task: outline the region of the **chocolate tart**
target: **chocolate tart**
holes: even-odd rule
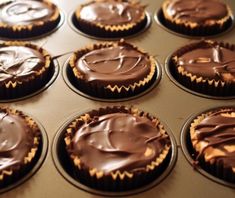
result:
[[[157,72],[155,62],[152,56],[149,55],[131,44],[125,42],[122,40],[118,42],[98,43],[86,48],[76,51],[71,57],[69,61],[70,77],[74,85],[80,90],[92,96],[103,98],[122,98],[132,96],[146,90],[154,81]]]
[[[232,12],[229,6],[225,3],[219,0],[186,0],[188,1],[182,0],[165,0],[162,5],[162,12],[163,16],[162,18],[163,24],[170,29],[176,32],[192,36],[208,36],[218,34],[228,29],[232,24],[232,18],[233,20]]]
[[[33,37],[42,35],[51,31],[56,28],[60,21],[61,16],[59,10],[56,5],[47,0],[36,1],[36,0],[10,0],[0,4],[0,37],[10,38],[15,39],[20,39]]]
[[[4,100],[23,97],[36,91],[43,87],[48,81],[52,75],[52,59],[47,51],[35,45],[29,43],[23,42],[13,41],[15,42],[8,42],[0,43],[0,99]]]
[[[134,34],[140,31],[146,26],[147,22],[147,17],[145,11],[145,6],[140,4],[138,1],[116,0],[95,0],[84,4],[80,5],[76,10],[72,19],[75,26],[81,31],[93,36],[109,38],[122,37]]]
[[[216,177],[235,184],[235,108],[225,107],[227,108],[218,108],[208,112],[206,112],[196,117],[193,121],[190,128],[190,137],[194,151],[194,153],[197,164]]]
[[[213,96],[235,96],[235,48],[233,44],[226,43],[207,40],[205,41],[200,41],[195,43],[189,44],[179,49],[172,55],[171,60],[171,65],[173,73],[175,73],[175,78],[182,84],[186,87],[194,91],[205,94]]]
[[[166,166],[165,161],[167,157],[171,152],[171,145],[169,136],[162,125],[157,118],[153,117],[148,114],[133,107],[115,106],[117,107],[110,107],[102,108],[88,112],[76,118],[69,124],[65,130],[65,139],[66,149],[74,168],[74,173],[79,181],[90,187],[107,191],[123,191],[133,189],[147,184],[154,180],[163,166]]]
[[[33,119],[27,116],[20,111],[8,108],[1,107],[0,110],[0,132],[1,130],[0,137],[0,188],[4,188],[20,179],[23,175],[27,174],[35,163],[38,155],[38,150],[41,143],[41,134],[40,130],[38,126]]]

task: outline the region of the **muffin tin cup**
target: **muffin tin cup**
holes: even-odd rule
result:
[[[112,191],[102,190],[96,189],[86,185],[78,180],[79,175],[77,175],[76,171],[73,171],[74,168],[66,150],[66,146],[64,141],[65,129],[73,120],[84,113],[79,112],[71,116],[59,129],[54,137],[52,145],[52,156],[55,166],[60,174],[70,183],[74,186],[82,190],[91,194],[102,196],[113,197],[127,196],[137,194],[148,190],[159,184],[161,182],[168,176],[174,167],[177,160],[177,155],[178,151],[176,142],[172,133],[169,129],[164,122],[160,121],[163,125],[169,136],[171,143],[171,149],[164,163],[164,167],[161,168],[162,172],[157,174],[157,178],[152,178],[151,177],[152,181],[142,186],[135,189],[128,190],[122,191]],[[84,112],[89,112],[89,110],[88,110]],[[98,187],[100,186],[95,186]]]
[[[218,31],[217,28],[204,28],[202,31],[202,28],[197,28],[199,29],[189,31],[189,29],[186,29],[184,25],[181,25],[173,24],[167,21],[164,17],[162,9],[160,9],[154,13],[154,18],[157,24],[165,30],[171,33],[181,37],[197,39],[206,38],[210,38],[217,37],[229,32],[234,26],[235,22],[234,21],[234,17],[233,13],[230,17],[229,21],[225,24],[224,28]]]
[[[113,98],[98,97],[90,95],[89,92],[86,92],[86,89],[82,90],[78,87],[76,86],[75,79],[72,73],[72,71],[68,65],[69,60],[67,60],[63,66],[62,72],[64,81],[68,86],[68,87],[76,93],[86,98],[93,100],[105,102],[117,102],[131,100],[135,99],[144,95],[151,91],[154,87],[155,88],[160,81],[161,80],[162,72],[160,63],[156,60],[155,61],[156,69],[156,73],[155,75],[147,87],[145,86],[141,89],[137,91],[139,92],[135,94],[129,93],[126,94],[126,95],[122,93],[119,94],[124,96],[120,97],[115,97],[116,93],[112,94],[114,95]]]
[[[51,64],[51,68],[48,75],[41,79],[38,79],[33,83],[23,87],[24,90],[22,91],[22,87],[19,88],[14,90],[15,91],[11,90],[4,92],[1,93],[0,102],[1,103],[14,102],[27,99],[34,96],[39,94],[48,88],[56,79],[59,73],[59,64],[57,60],[52,60]]]
[[[172,61],[172,59],[173,53],[166,58],[165,63],[165,71],[167,75],[174,84],[185,91],[198,96],[211,99],[222,100],[228,100],[235,99],[235,93],[231,96],[217,96],[218,91],[216,88],[212,88],[209,90],[210,92],[215,94],[215,96],[213,95],[202,93],[208,91],[209,88],[208,87],[206,83],[199,83],[201,84],[193,83],[187,81],[181,82],[179,81],[178,76],[179,75],[176,70],[176,68]],[[230,90],[230,86],[226,86],[224,87],[227,91],[228,93],[229,89],[230,91],[234,89],[235,88],[231,89]],[[184,84],[191,84],[191,86],[186,87]],[[194,91],[197,89],[199,91]],[[219,91],[223,91],[223,89],[221,88],[222,90]]]
[[[4,30],[4,31],[5,36],[1,36],[2,33],[0,34],[0,39],[8,41],[6,40],[12,41],[16,40],[23,41],[36,40],[44,38],[50,35],[55,32],[61,27],[65,20],[64,12],[60,11],[60,16],[58,20],[54,22],[56,24],[51,24],[46,27],[37,27],[34,31],[33,35],[30,34],[29,30],[21,30],[23,31],[18,33],[14,36],[9,36],[12,35],[12,30]],[[3,33],[3,30],[1,30],[2,31]]]
[[[92,39],[101,40],[119,40],[122,38],[131,38],[137,36],[145,31],[150,27],[151,23],[152,23],[150,14],[146,11],[145,13],[146,17],[146,19],[142,25],[136,29],[130,31],[126,32],[128,33],[114,32],[113,36],[111,32],[109,32],[105,34],[103,30],[102,32],[91,31],[93,26],[87,28],[86,30],[81,28],[78,23],[77,23],[74,15],[74,11],[72,12],[71,12],[68,18],[68,22],[71,28],[76,32],[81,35]]]
[[[231,188],[235,188],[235,181],[232,183],[221,179],[225,174],[225,177],[227,173],[223,171],[222,170],[223,166],[219,165],[220,169],[216,169],[215,166],[211,166],[209,163],[205,163],[203,159],[199,161],[205,165],[201,166],[200,165],[196,163],[195,154],[192,144],[190,140],[190,126],[194,119],[198,116],[204,113],[221,108],[228,108],[232,106],[219,106],[217,107],[211,108],[203,111],[199,113],[191,115],[184,124],[181,130],[180,139],[181,147],[184,155],[188,162],[192,165],[192,169],[193,169],[212,181],[223,185]]]
[[[13,189],[18,187],[22,184],[27,181],[39,170],[43,163],[46,157],[48,149],[48,137],[46,132],[44,128],[35,118],[30,115],[31,118],[35,121],[39,128],[41,132],[40,138],[40,144],[38,148],[37,153],[32,162],[30,165],[23,170],[19,172],[16,176],[6,178],[8,179],[4,185],[5,186],[0,187],[0,194],[2,194]]]

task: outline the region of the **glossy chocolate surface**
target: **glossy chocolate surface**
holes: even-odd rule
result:
[[[84,75],[84,79],[89,82],[97,82],[102,85],[106,86],[107,85],[122,85],[126,86],[144,79],[150,72],[150,66],[151,64],[148,55],[140,52],[135,49],[129,45],[122,44],[122,45],[110,47],[103,48],[91,51],[80,58],[77,62],[76,66],[79,71]]]
[[[19,0],[15,1],[10,1],[6,3],[0,5],[0,22],[4,23],[11,26],[16,25],[29,25],[35,23],[33,22],[45,21],[49,20],[52,15],[53,15],[55,10],[54,11],[52,7],[45,3],[40,1],[26,0]]]
[[[172,0],[174,1],[170,2],[165,11],[173,20],[179,20],[187,22],[191,22],[195,23],[202,24],[206,21],[213,20],[219,20],[227,16],[228,14],[228,10],[226,6],[223,2],[216,0]]]
[[[34,144],[34,134],[32,130],[27,126],[26,122],[23,117],[9,113],[6,111],[0,110],[0,171],[7,170],[7,168],[20,164],[24,164],[24,158],[27,156]]]
[[[97,23],[103,25],[121,25],[125,24],[134,23],[140,20],[140,19],[143,15],[144,11],[144,6],[142,6],[138,4],[137,3],[133,4],[123,1],[124,2],[112,0],[110,1],[102,1],[92,2],[82,6],[79,17],[82,19],[93,23]]]
[[[200,43],[197,48],[194,49],[187,52],[178,58],[177,63],[178,66],[182,66],[187,72],[197,76],[198,77],[203,77],[209,79],[222,80],[228,82],[235,82],[235,51],[233,51],[224,47],[220,46],[219,44],[207,42],[202,42],[200,46]]]
[[[3,83],[11,80],[12,81],[22,80],[25,78],[23,77],[32,76],[38,71],[45,65],[45,59],[42,54],[38,51],[28,47],[22,46],[3,46],[1,47],[0,48],[0,83],[2,82]]]
[[[136,171],[145,170],[147,164],[150,164],[157,159],[164,149],[165,145],[169,143],[169,139],[167,135],[163,135],[160,131],[159,126],[155,126],[153,122],[149,118],[136,116],[127,113],[117,112],[95,117],[89,122],[79,127],[72,141],[72,152],[78,156],[84,166],[91,168],[95,168],[107,174],[111,172],[119,170],[132,172]]]
[[[227,167],[235,167],[235,113],[235,109],[223,109],[215,112],[211,114],[206,117],[195,127],[195,131],[198,143],[201,141],[205,141],[206,143],[201,151],[200,150],[199,156],[203,154],[204,156],[207,152],[207,158],[214,159],[218,161],[222,161],[226,168]],[[219,153],[215,151],[214,150],[214,154],[208,150],[206,149],[210,147],[214,149],[218,149],[222,152]]]

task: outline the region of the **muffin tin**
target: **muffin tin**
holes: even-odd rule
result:
[[[58,56],[66,53],[71,52],[95,42],[99,42],[99,38],[89,37],[79,33],[71,28],[71,14],[77,5],[86,1],[84,0],[79,1],[73,0],[68,1],[58,0],[54,0],[64,14],[64,23],[53,33],[43,38],[32,40],[33,43],[43,47],[53,56],[57,56],[59,76],[48,87],[38,94],[15,101],[1,101],[1,105],[18,109],[30,115],[40,121],[48,136],[48,142],[44,141],[50,149],[42,166],[39,166],[35,175],[19,185],[17,183],[13,188],[0,191],[0,192],[7,191],[0,195],[4,198],[11,197],[37,198],[42,197],[55,197],[60,198],[65,197],[76,198],[74,197],[89,198],[130,195],[137,198],[158,196],[159,197],[203,197],[207,195],[214,198],[224,197],[231,198],[235,196],[235,190],[234,186],[221,185],[210,178],[204,176],[196,169],[191,166],[184,154],[187,149],[180,140],[182,127],[187,124],[190,116],[218,106],[231,106],[235,104],[235,98],[221,98],[205,97],[180,88],[174,81],[168,73],[166,61],[168,56],[174,51],[180,47],[199,38],[187,37],[182,37],[177,33],[171,31],[167,31],[158,24],[154,19],[155,15],[159,10],[163,1],[147,0],[142,0],[142,2],[148,5],[146,9],[150,16],[151,23],[149,28],[138,34],[124,39],[143,49],[155,57],[162,71],[161,77],[153,87],[145,93],[127,100],[99,100],[77,93],[74,89],[67,85],[66,74],[66,62],[70,55]],[[132,105],[159,118],[175,140],[175,146],[177,155],[173,158],[173,162],[162,175],[149,185],[135,191],[124,193],[110,193],[90,190],[77,184],[68,172],[67,165],[60,164],[62,160],[67,160],[57,156],[61,149],[61,136],[60,132],[69,120],[75,116],[80,114],[90,109],[94,109],[111,105]],[[235,41],[235,29],[231,27],[228,31],[213,37],[213,39],[234,43]],[[233,11],[235,11],[235,2],[232,0],[227,0]]]

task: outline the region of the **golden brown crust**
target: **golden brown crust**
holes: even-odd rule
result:
[[[187,21],[183,21],[180,19],[173,19],[166,11],[169,5],[172,1],[173,0],[165,0],[163,3],[162,8],[163,14],[164,12],[164,17],[168,20],[177,25],[183,25],[192,29],[201,26],[214,26],[212,25],[222,26],[225,22],[231,18],[232,14],[231,8],[227,5],[226,6],[228,12],[227,16],[224,17],[220,19],[216,20],[208,20],[203,24],[202,25],[195,22]]]
[[[195,160],[202,161],[202,166],[204,161],[212,166],[214,165],[216,167],[218,162],[217,158],[228,158],[229,154],[231,154],[235,152],[235,146],[232,141],[222,142],[227,138],[229,138],[229,136],[222,136],[223,132],[223,131],[230,130],[228,129],[233,127],[231,125],[229,128],[229,124],[222,120],[223,119],[227,118],[229,121],[229,118],[235,118],[235,113],[234,108],[228,108],[224,107],[226,108],[221,108],[217,110],[212,110],[208,112],[204,113],[203,113],[195,118],[191,124],[190,129],[190,138],[197,157],[197,159]],[[196,131],[201,129],[196,127],[201,124],[203,122],[202,126],[206,124],[206,119],[213,116],[213,115],[220,116],[221,121],[217,118],[215,123],[210,123],[210,127],[209,125],[206,131],[206,126],[204,126],[204,131],[202,128],[203,133],[208,133],[208,139],[206,138],[199,138],[199,133],[201,132]],[[234,175],[235,173],[235,168],[233,165],[227,164],[226,163],[226,167],[222,164],[222,166],[233,171]],[[215,140],[216,132],[214,131],[218,131],[221,135],[216,139]],[[231,134],[230,136],[232,140],[233,135]],[[217,140],[218,144],[212,144],[216,142]],[[224,128],[221,128],[221,126],[224,125]],[[211,134],[210,136],[209,134],[209,130]],[[221,131],[217,130],[220,128]],[[209,141],[209,137],[210,139],[212,142]],[[224,160],[221,160],[221,164],[222,162]],[[220,137],[222,138],[220,141]]]
[[[30,48],[35,50],[41,53],[45,60],[45,64],[35,73],[30,77],[28,78],[21,78],[20,80],[18,79],[15,81],[10,81],[4,82],[5,88],[10,89],[12,88],[13,89],[18,86],[20,86],[24,83],[29,83],[32,79],[36,78],[40,78],[43,74],[47,72],[49,67],[51,66],[52,58],[46,50],[33,44],[27,42],[17,41],[8,41],[6,42],[0,43],[0,47],[13,46],[22,46]]]
[[[149,114],[142,111],[137,108],[133,107],[130,107],[118,106],[116,107],[112,107],[102,108],[96,111],[102,114],[100,115],[105,114],[106,111],[110,113],[113,111],[127,112],[130,114],[135,116],[146,117],[151,120],[151,121],[155,127],[159,129],[160,134],[164,137],[168,137],[167,133],[164,128],[163,126],[158,119],[149,115]],[[89,123],[93,118],[93,111],[91,111],[80,116],[70,123],[66,129],[64,141],[65,141],[66,147],[69,153],[72,144],[72,140],[79,127],[85,123]],[[146,165],[145,170],[143,174],[151,174],[151,171],[155,171],[158,167],[162,165],[163,161],[165,160],[169,153],[171,148],[171,144],[166,144],[163,149],[160,155],[153,161],[149,164]],[[115,181],[116,180],[124,180],[132,178],[135,179],[136,175],[140,173],[137,171],[130,172],[126,171],[122,171],[118,170],[116,171],[112,171],[109,176]],[[83,171],[87,169],[85,168],[84,170],[84,165],[80,158],[72,153],[70,153],[70,157],[74,166],[80,171]],[[107,176],[102,170],[99,170],[94,167],[88,170],[90,177],[94,178],[99,180]],[[150,155],[152,151],[150,150],[152,149],[147,149],[145,153],[145,155]]]
[[[0,172],[0,185],[2,185],[6,179],[11,182],[13,181],[11,180],[17,179],[21,174],[25,174],[25,170],[30,167],[35,158],[38,154],[39,145],[41,144],[41,133],[39,128],[36,122],[30,117],[26,115],[21,111],[7,107],[1,107],[0,110],[10,115],[19,116],[19,118],[23,119],[26,125],[32,133],[31,135],[34,137],[34,140],[31,148],[27,154],[27,155],[24,156],[24,160],[20,163],[11,166],[6,168],[1,171]]]
[[[48,32],[49,32],[57,26],[60,20],[61,16],[60,17],[60,12],[57,6],[50,1],[46,0],[42,0],[41,2],[44,3],[53,10],[53,14],[50,17],[50,18],[46,20],[44,19],[36,21],[31,22],[33,23],[23,25],[21,24],[17,24],[13,25],[5,22],[0,22],[0,32],[1,30],[0,36],[11,38],[17,38],[21,39],[22,38],[26,38],[30,37],[39,36]],[[4,4],[5,3],[1,4],[3,6]],[[7,1],[6,4],[8,3]]]
[[[15,41],[9,41],[0,43],[0,49],[6,47],[10,47],[13,53],[15,47],[25,47],[26,53],[20,50],[16,53],[19,53],[18,56],[22,56],[21,59],[23,65],[19,65],[20,58],[16,59],[9,60],[9,63],[13,65],[18,64],[15,69],[20,71],[24,69],[26,73],[20,73],[14,77],[10,75],[7,77],[1,79],[0,86],[0,99],[10,99],[25,96],[34,92],[42,88],[50,79],[53,74],[53,63],[52,58],[47,51],[40,47],[33,44],[27,42]],[[32,58],[38,58],[38,64],[36,61],[34,67],[30,73],[30,68],[26,69],[27,62],[30,57],[27,53],[36,53]],[[7,69],[4,66],[3,64],[3,69]]]
[[[125,24],[115,25],[105,25],[101,23],[94,23],[85,20],[80,17],[80,13],[83,8],[84,7],[93,3],[98,2],[105,2],[105,0],[93,0],[89,2],[81,5],[76,9],[75,14],[75,24],[78,23],[81,28],[86,27],[83,29],[90,29],[91,33],[97,34],[97,36],[101,36],[103,32],[108,37],[113,35],[116,37],[117,35],[124,36],[130,34],[128,33],[133,34],[136,30],[136,32],[144,26],[147,20],[146,17],[147,17],[145,12],[143,11],[141,15],[138,19],[138,20]],[[138,1],[133,1],[129,2],[131,6],[138,8],[142,8],[144,11],[145,6],[141,5]],[[121,3],[126,1],[120,0],[113,0]]]
[[[69,65],[73,73],[77,80],[82,81],[84,81],[84,74],[81,73],[76,66],[77,61],[84,55],[94,50],[111,47],[123,46],[128,45],[130,46],[137,51],[144,54],[148,54],[141,49],[138,48],[138,47],[125,42],[126,41],[122,40],[118,42],[113,42],[97,43],[93,45],[89,46],[86,47],[75,52],[71,57],[69,63]],[[150,72],[142,79],[136,79],[136,82],[132,83],[128,85],[113,85],[109,84],[105,86],[102,86],[101,90],[102,89],[109,91],[109,92],[117,95],[118,94],[122,93],[133,92],[133,93],[140,88],[142,88],[150,84],[153,80],[157,72],[156,69],[156,63],[153,57],[149,55],[150,65],[147,66],[150,68]],[[94,86],[99,87],[99,84]]]
[[[212,47],[217,45],[223,48],[225,48],[229,50],[234,51],[234,45],[229,43],[213,41],[211,40],[204,40],[197,42],[186,45],[177,50],[173,54],[171,58],[172,64],[173,69],[176,74],[176,76],[177,80],[187,87],[188,87],[193,90],[207,94],[212,95],[224,96],[228,96],[233,95],[234,86],[235,84],[234,77],[232,78],[230,73],[221,73],[221,78],[219,79],[204,77],[200,75],[196,74],[190,72],[185,69],[184,65],[179,65],[180,60],[182,56],[188,52],[199,49],[203,46],[208,46],[209,48],[210,44]],[[206,86],[208,88],[204,91],[200,88]]]

